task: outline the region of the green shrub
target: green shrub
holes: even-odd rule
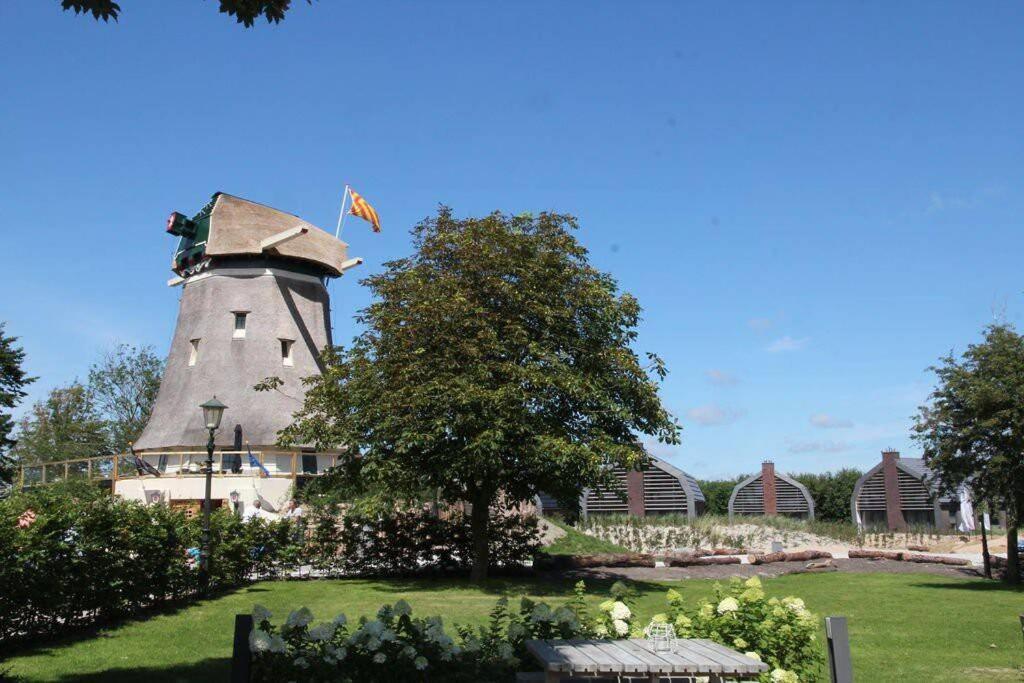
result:
[[[189,519],[163,505],[147,505],[118,499],[85,482],[68,482],[30,489],[0,502],[0,642],[59,634],[123,616],[163,603],[193,597],[198,587],[198,567],[187,551],[200,545],[201,518]],[[287,522],[243,521],[224,510],[211,515],[211,586],[214,590],[240,585],[255,575],[267,575],[279,571],[279,552],[288,543]]]
[[[641,636],[632,606],[632,590],[620,581],[612,586],[610,599],[600,604],[597,615],[591,615],[586,605],[584,583],[578,582],[572,599],[557,607],[523,598],[517,611],[509,609],[507,597],[499,598],[486,625],[475,629],[456,625],[454,637],[448,634],[440,617],[413,618],[411,607],[403,601],[380,608],[375,619],[361,618],[357,626],[350,626],[344,615],[311,628],[313,616],[305,607],[291,613],[283,625],[275,626],[267,609],[254,607],[254,630],[249,637],[254,659],[254,683],[288,680],[319,681],[513,681],[516,672],[536,664],[527,656],[525,642],[534,639],[621,638]],[[680,638],[708,638],[766,662],[772,668],[759,679],[765,683],[808,683],[819,680],[822,657],[816,638],[815,619],[798,598],[766,598],[757,578],[745,582],[733,581],[728,587],[716,586],[715,601],[704,600],[688,608],[677,591],[667,591],[668,612],[654,616],[652,621],[673,623]]]
[[[761,677],[762,681],[776,683],[812,682],[819,679],[822,657],[816,634],[816,618],[809,612],[800,598],[788,597],[781,600],[767,597],[758,578],[754,576],[745,582],[735,578],[725,587],[716,584],[714,601],[705,599],[688,609],[679,593],[673,590],[668,591],[669,611],[664,615],[655,615],[655,621],[666,620],[674,624],[677,636],[683,638],[707,638],[755,657],[768,664],[772,670]]]

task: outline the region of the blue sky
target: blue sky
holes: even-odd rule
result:
[[[682,446],[654,450],[700,478],[749,472],[770,457],[786,472],[872,465],[887,445],[915,455],[908,425],[932,382],[925,368],[950,349],[963,349],[994,318],[1022,323],[1021,217],[1024,206],[1024,6],[1018,3],[692,3],[298,2],[284,24],[246,30],[216,12],[216,2],[122,0],[122,20],[110,26],[60,11],[58,0],[6,0],[0,4],[0,216],[5,284],[0,317],[25,345],[35,400],[51,387],[83,376],[101,351],[118,340],[168,349],[179,293],[165,285],[173,242],[162,230],[169,211],[194,212],[218,189],[269,204],[329,228],[336,219],[341,189],[349,181],[380,211],[385,229],[379,236],[355,219],[345,225],[352,254],[366,258],[359,277],[411,249],[407,228],[445,202],[461,214],[556,210],[580,217],[580,240],[646,309],[638,347],[662,354],[670,370],[663,397],[685,426]],[[355,276],[332,285],[334,325],[339,342],[353,336],[352,314],[369,300]]]

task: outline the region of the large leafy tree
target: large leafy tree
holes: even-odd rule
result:
[[[969,484],[975,498],[1005,507],[1007,514],[1008,569],[1007,580],[1013,583],[1020,582],[1020,569],[1017,548],[1017,529],[1024,511],[1024,339],[1011,325],[997,324],[986,328],[982,342],[970,345],[959,359],[951,353],[932,368],[939,379],[927,405],[920,407],[915,428],[915,437],[923,446],[925,460],[939,473],[945,490],[953,491],[965,483]]]
[[[126,452],[129,443],[137,439],[148,421],[159,388],[164,366],[163,360],[154,354],[152,347],[146,346],[139,348],[125,344],[120,344],[105,353],[100,360],[91,367],[88,378],[88,384],[95,406],[106,426],[107,446],[115,452]]]
[[[641,309],[634,297],[618,292],[614,278],[595,269],[572,232],[578,227],[573,217],[551,213],[459,219],[446,207],[413,228],[414,255],[385,264],[386,271],[364,280],[376,298],[357,318],[366,328],[349,349],[328,350],[323,375],[308,379],[307,398],[294,423],[281,434],[283,443],[313,443],[322,449],[346,446],[345,470],[369,487],[378,486],[398,497],[436,489],[444,500],[470,503],[474,580],[485,578],[488,564],[488,509],[497,502],[529,500],[543,489],[569,508],[577,505],[580,487],[612,484],[609,466],[637,467],[647,459],[637,435],[647,434],[669,443],[678,442],[679,426],[659,402],[658,381],[666,374],[661,360],[649,353],[644,361],[633,349]]]
[[[5,334],[5,323],[0,322],[0,483],[10,483],[12,479],[12,462],[9,452],[16,442],[12,437],[14,422],[10,413],[26,395],[25,387],[36,379],[27,375],[23,368],[25,355],[23,349],[16,345],[17,338]]]
[[[246,27],[252,27],[257,20],[262,17],[269,23],[278,23],[283,20],[292,3],[291,0],[219,0],[219,11],[234,18]],[[59,0],[64,11],[72,10],[77,14],[91,15],[97,20],[109,21],[111,19],[118,20],[121,10],[120,5],[112,0]],[[312,0],[307,0],[307,4],[312,4]]]
[[[857,469],[845,468],[835,472],[794,474],[793,478],[806,486],[815,504],[815,518],[824,521],[847,522],[851,521],[851,500],[856,483],[863,473]]]
[[[108,454],[112,452],[107,443],[106,426],[97,408],[95,400],[89,388],[76,381],[67,386],[53,389],[44,400],[35,403],[19,423],[18,438],[13,454],[20,462],[54,461]]]

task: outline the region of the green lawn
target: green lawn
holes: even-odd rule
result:
[[[448,622],[482,623],[498,595],[529,595],[559,602],[571,592],[570,582],[494,580],[480,588],[450,580],[265,582],[180,611],[128,623],[91,636],[24,652],[6,662],[14,676],[30,681],[171,681],[226,680],[234,613],[249,611],[253,603],[262,603],[282,619],[291,608],[306,605],[320,618],[329,618],[342,610],[351,617],[375,612],[379,604],[405,598],[420,615],[443,614]],[[997,583],[912,574],[901,575],[835,573],[779,577],[765,582],[769,595],[799,595],[819,615],[836,614],[849,616],[857,681],[964,681],[1024,680],[1021,673],[1024,657],[1018,614],[1024,611],[1024,593],[1005,589]],[[691,580],[680,583],[640,583],[639,613],[644,618],[662,609],[664,590],[673,585],[689,599],[697,599],[711,591],[711,581]],[[595,603],[608,584],[593,582]]]
[[[543,548],[544,552],[553,555],[570,555],[608,553],[621,553],[630,552],[626,548],[588,534],[582,533],[570,525],[549,518],[547,520],[565,531],[565,535]]]

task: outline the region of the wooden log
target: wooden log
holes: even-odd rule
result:
[[[666,560],[666,564],[671,567],[708,566],[717,565],[741,564],[740,557],[728,556],[683,557],[676,556]]]
[[[902,553],[892,551],[888,551],[864,549],[850,549],[847,556],[851,559],[886,559],[898,561],[902,559]]]
[[[911,544],[907,546],[908,551],[924,552],[928,552],[931,548],[928,546]]]
[[[747,554],[749,550],[738,548],[716,548],[712,550],[711,554],[716,556],[727,555],[740,555]]]
[[[903,560],[908,562],[941,564],[955,566],[966,566],[971,564],[969,560],[964,558],[953,558],[933,555],[913,554],[908,553],[904,555]]]
[[[783,552],[749,555],[749,564],[756,565],[780,562],[801,561],[806,561],[818,559],[832,559],[831,553],[819,550],[804,550],[806,551]]]
[[[655,559],[651,554],[628,553],[604,553],[606,554],[541,556],[533,565],[539,569],[579,569],[601,567],[640,567],[655,568]]]

